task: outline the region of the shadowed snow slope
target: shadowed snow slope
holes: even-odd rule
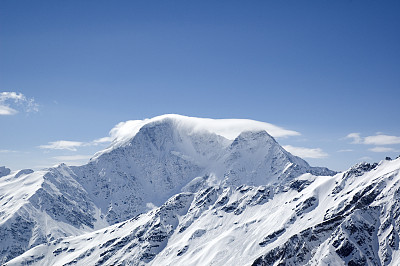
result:
[[[96,154],[87,165],[70,167],[64,164],[42,171],[23,170],[17,173],[1,170],[4,176],[0,178],[0,262],[5,262],[40,244],[61,242],[60,238],[77,236],[126,221],[127,224],[142,222],[151,228],[167,216],[172,218],[164,223],[168,228],[164,240],[173,235],[175,229],[181,222],[178,218],[186,213],[186,203],[178,202],[182,208],[176,213],[164,203],[171,197],[185,198],[190,206],[192,199],[211,188],[216,198],[226,194],[226,198],[230,200],[238,195],[235,189],[242,185],[251,186],[253,191],[258,191],[258,186],[267,186],[272,195],[281,187],[303,174],[327,176],[336,174],[326,168],[311,167],[302,159],[292,155],[282,148],[264,129],[270,129],[278,136],[298,134],[269,124],[248,120],[217,120],[194,118],[175,115],[167,115],[143,121],[130,121],[121,124],[112,130],[111,134],[115,139],[109,148]],[[157,248],[150,246],[147,253],[138,253],[137,261],[151,262],[157,252],[162,252],[164,243]],[[165,206],[151,211],[154,215],[163,209],[157,221],[129,220],[138,215],[147,212],[157,206]],[[185,223],[189,224],[195,221],[200,212],[193,210],[193,215],[186,218]],[[241,200],[231,206],[226,202],[220,202],[228,210],[234,206],[238,208],[246,201]],[[145,228],[149,234],[154,234],[153,229]],[[195,234],[203,235],[202,230]],[[71,256],[75,253],[70,251]]]
[[[213,185],[195,192],[184,192],[174,195],[159,207],[133,218],[97,231],[57,240],[35,247],[5,265],[13,265],[164,265],[398,265],[400,257],[399,244],[400,217],[399,213],[400,169],[400,159],[392,161],[382,161],[379,165],[360,164],[343,173],[332,176],[316,176],[309,174],[304,174],[277,185],[248,186],[244,185],[238,187]]]

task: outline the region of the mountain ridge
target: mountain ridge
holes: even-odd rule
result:
[[[281,263],[288,265],[373,265],[395,265],[400,255],[396,238],[399,223],[398,206],[396,196],[400,190],[400,159],[390,161],[383,161],[377,165],[359,164],[345,172],[330,176],[314,176],[307,173],[279,186],[249,186],[231,187],[212,186],[193,193],[184,192],[174,195],[161,206],[157,208],[128,220],[94,232],[58,240],[34,248],[5,265],[14,265],[29,263],[36,265],[68,265],[72,264],[107,265],[111,264],[150,265],[209,265],[213,264],[250,265],[273,265]]]
[[[265,131],[263,123],[248,127],[248,122],[243,130],[227,137],[219,125],[214,124],[212,130],[205,130],[206,123],[199,126],[199,119],[192,123],[191,118],[169,115],[133,125],[134,132],[126,132],[106,149],[96,154],[87,164],[80,166],[68,166],[63,164],[47,170],[34,172],[27,170],[9,173],[0,179],[0,192],[3,196],[0,200],[0,227],[4,241],[0,248],[0,261],[5,262],[42,243],[48,243],[67,237],[76,237],[120,223],[164,205],[171,197],[185,193],[194,197],[203,190],[212,189],[215,197],[224,191],[233,191],[242,185],[254,187],[265,186],[270,195],[274,195],[272,187],[278,188],[290,183],[299,176],[305,174],[311,176],[332,175],[336,173],[326,168],[312,167],[304,160],[291,154],[281,147],[272,136]],[[25,220],[23,227],[15,231],[12,226]],[[296,181],[295,186],[304,186],[312,181]],[[228,214],[230,209],[236,210],[235,205],[224,206]],[[221,124],[234,128],[230,119]],[[259,192],[257,197],[270,197]],[[187,225],[195,221],[188,218]],[[227,203],[221,199],[221,206]],[[132,138],[124,138],[130,134]],[[19,235],[25,236],[19,240]],[[24,185],[19,188],[18,183]]]

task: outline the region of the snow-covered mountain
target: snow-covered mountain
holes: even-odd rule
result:
[[[167,115],[148,120],[122,124],[109,148],[96,154],[87,165],[72,168],[64,164],[42,171],[23,170],[18,172],[1,169],[0,186],[0,251],[1,261],[10,265],[32,264],[37,265],[127,265],[152,264],[157,265],[220,264],[241,265],[245,264],[266,265],[284,263],[288,265],[319,264],[387,265],[399,260],[399,224],[398,195],[400,160],[384,161],[377,165],[360,164],[346,172],[337,174],[325,168],[310,167],[305,161],[285,151],[265,129],[275,130],[267,124],[238,120],[208,120],[171,115]]]
[[[184,192],[174,195],[161,206],[148,212],[125,221],[94,232],[57,240],[37,246],[11,261],[5,265],[139,265],[143,264],[156,265],[338,265],[398,265],[400,257],[398,236],[400,221],[399,215],[400,167],[400,159],[392,161],[383,161],[378,165],[360,164],[345,172],[330,176],[316,176],[309,174],[304,174],[280,185],[226,187],[212,186],[196,192]]]
[[[81,167],[70,167],[76,175],[76,179],[90,195],[94,202],[102,211],[110,224],[123,221],[147,210],[153,206],[160,206],[171,196],[184,190],[191,190],[218,184],[238,186],[242,184],[257,185],[277,183],[300,174],[308,172],[318,174],[332,174],[328,169],[311,167],[303,160],[287,152],[265,131],[244,131],[232,140],[226,138],[213,132],[202,130],[194,130],[193,125],[183,124],[180,117],[167,116],[162,119],[150,122],[142,126],[134,136],[127,140],[112,145],[113,149],[98,154],[90,163]]]

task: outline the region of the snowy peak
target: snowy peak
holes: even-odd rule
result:
[[[231,145],[231,147],[239,147],[255,148],[259,145],[261,144],[263,146],[270,145],[270,146],[274,145],[278,145],[278,144],[272,136],[268,134],[265,130],[260,130],[258,131],[243,131],[240,135],[235,138]]]
[[[282,137],[300,135],[298,132],[282,128],[268,123],[256,121],[248,119],[214,119],[190,117],[174,114],[166,114],[149,119],[139,120],[131,120],[117,124],[110,132],[110,138],[113,141],[109,148],[99,152],[95,155],[93,159],[97,158],[102,154],[106,153],[116,148],[126,145],[126,143],[131,141],[141,129],[147,125],[155,123],[165,123],[165,122],[173,124],[173,127],[180,131],[190,135],[197,133],[213,133],[226,139],[233,140],[241,133],[245,131],[258,131],[263,130],[268,132],[275,137]]]
[[[235,128],[237,135],[234,139],[227,138],[221,127],[214,123],[217,120],[192,118],[174,115],[168,115],[137,123],[132,128],[134,134],[130,139],[111,148],[102,154],[98,154],[89,165],[91,178],[85,178],[82,182],[97,183],[101,180],[103,188],[107,187],[111,189],[117,184],[122,182],[128,187],[135,187],[135,203],[136,213],[144,212],[146,203],[159,205],[174,193],[178,193],[188,184],[198,177],[213,176],[205,182],[210,185],[237,186],[244,184],[259,185],[277,183],[304,173],[323,174],[331,175],[335,173],[326,169],[311,167],[303,160],[290,154],[281,147],[272,136],[265,131],[259,124],[254,125],[250,122],[224,120],[222,124]],[[96,189],[94,193],[103,203],[103,209],[110,209],[110,205],[104,206],[104,199],[115,198],[109,190],[100,191]],[[119,204],[112,207],[113,213],[120,208]],[[133,215],[130,211],[126,215]],[[83,165],[82,169],[89,167]],[[88,190],[93,189],[87,185]],[[129,217],[125,216],[120,219]]]
[[[166,200],[165,196],[171,192],[164,193],[165,188],[178,188],[175,193],[196,177],[210,175],[216,177],[214,184],[236,185],[247,184],[257,185],[273,183],[307,172],[315,174],[331,175],[335,173],[324,168],[312,168],[304,160],[292,155],[282,148],[266,130],[270,130],[277,136],[294,135],[298,133],[275,127],[269,124],[250,120],[238,119],[222,119],[218,120],[188,117],[176,115],[166,115],[146,120],[136,121],[128,121],[112,130],[115,140],[109,148],[97,154],[92,160],[94,164],[98,165],[108,161],[118,161],[118,165],[131,165],[128,175],[140,177],[140,183],[163,196],[160,203]],[[176,169],[171,169],[171,165],[181,165]],[[142,158],[147,158],[145,163]],[[231,180],[225,180],[232,176]]]
[[[124,172],[129,176],[134,176],[139,178],[138,182],[145,187],[161,197],[160,203],[166,200],[166,195],[170,196],[172,191],[176,193],[193,179],[200,176],[213,175],[217,184],[232,185],[240,185],[244,184],[259,185],[280,182],[285,179],[293,177],[303,173],[324,174],[331,175],[335,172],[320,168],[312,168],[304,160],[292,155],[283,149],[270,134],[263,129],[256,128],[252,129],[251,125],[242,129],[234,139],[229,139],[221,135],[213,123],[200,123],[197,118],[192,118],[170,115],[149,121],[136,130],[134,136],[123,144],[116,146],[92,160],[94,165],[110,165],[113,169],[102,168],[103,174],[115,171]],[[130,165],[130,169],[126,169],[126,165]],[[229,121],[232,125],[238,122],[234,122]],[[212,125],[208,130],[207,126]],[[113,161],[118,163],[109,163]]]

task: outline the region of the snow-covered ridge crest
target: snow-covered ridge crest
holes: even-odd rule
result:
[[[272,136],[276,138],[281,138],[300,135],[300,133],[296,131],[286,129],[269,123],[246,119],[215,119],[191,117],[175,114],[165,114],[153,118],[141,120],[131,120],[118,123],[109,133],[110,137],[109,138],[112,142],[108,148],[95,154],[94,158],[98,157],[102,154],[123,145],[135,136],[143,126],[151,123],[169,120],[174,124],[175,128],[188,134],[203,132],[215,133],[216,134],[230,140],[234,140],[239,134],[245,131],[258,131],[265,130]]]

